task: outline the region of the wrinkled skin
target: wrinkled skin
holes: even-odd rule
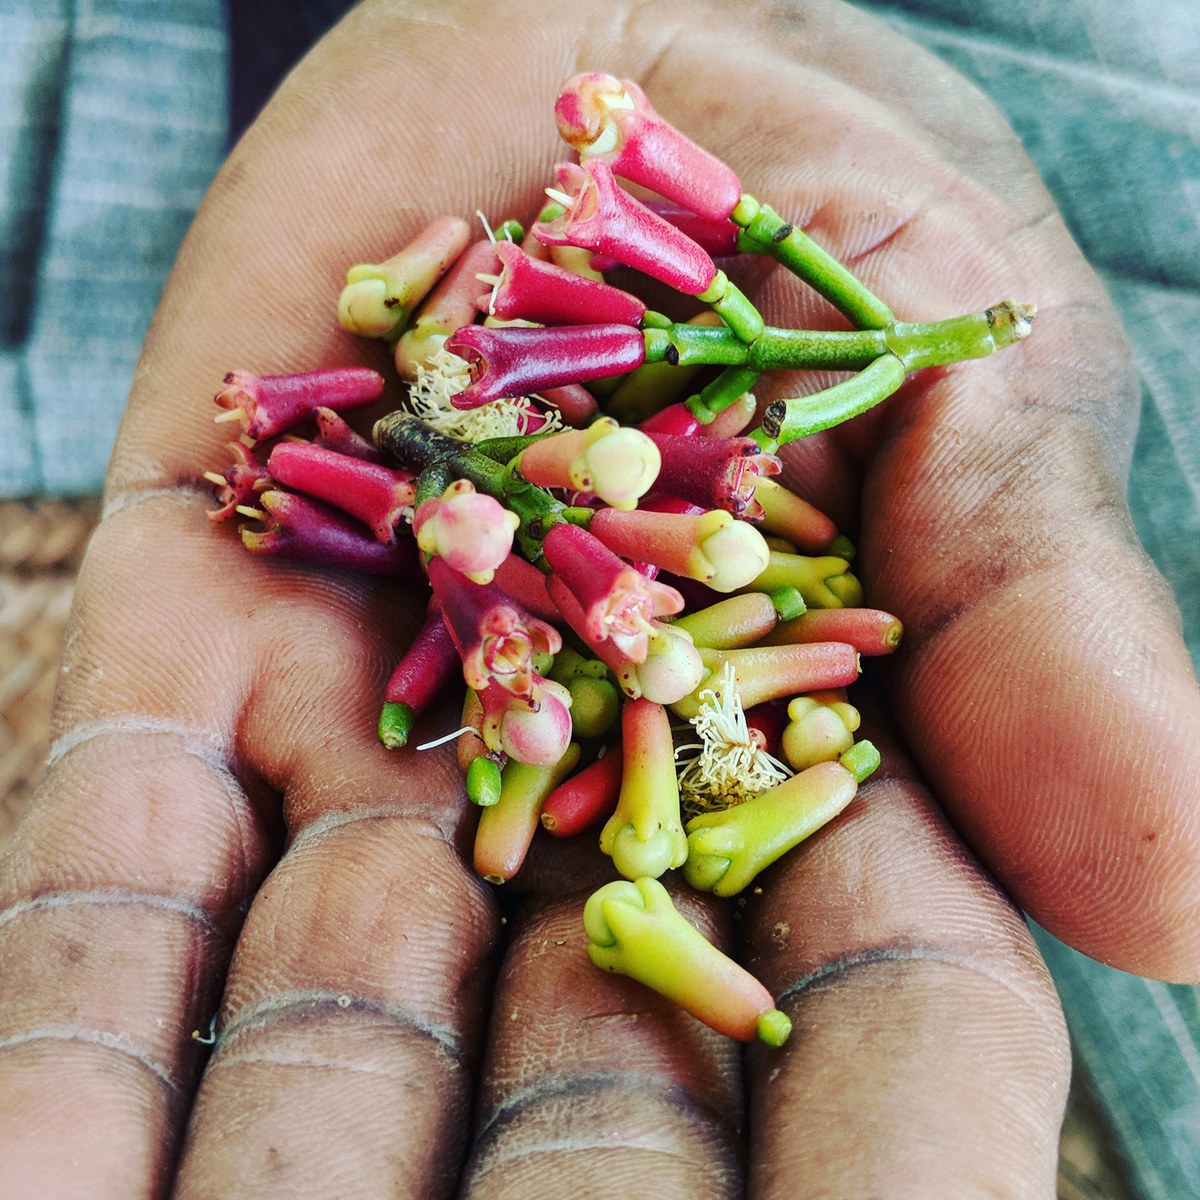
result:
[[[1116,318],[1011,134],[986,102],[944,67],[858,13],[817,0],[782,22],[753,4],[738,21],[698,3],[515,3],[506,5],[365,3],[308,58],[230,158],[190,234],[150,337],[109,479],[108,508],[85,563],[58,701],[53,765],[0,876],[0,1191],[8,1200],[135,1197],[604,1196],[905,1197],[1050,1196],[1069,1055],[1054,995],[1015,904],[1080,949],[1131,970],[1180,981],[1200,978],[1200,703],[1166,590],[1135,543],[1121,496],[1137,398]],[[891,664],[872,663],[900,734],[867,720],[886,762],[842,819],[770,871],[743,907],[681,899],[693,918],[748,962],[796,1022],[787,1048],[746,1054],[638,988],[587,964],[580,915],[587,891],[608,877],[592,842],[538,849],[502,899],[470,873],[471,820],[450,751],[388,755],[373,741],[378,694],[423,611],[385,583],[252,560],[203,516],[214,502],[196,476],[225,459],[210,396],[231,367],[274,373],[331,364],[383,365],[382,352],[339,331],[331,314],[346,265],[389,255],[437,212],[529,215],[555,160],[552,107],[559,81],[585,68],[637,78],[658,109],[735,165],[746,185],[854,265],[904,319],[938,318],[1015,296],[1040,306],[1034,337],[992,359],[922,375],[879,412],[789,452],[787,476],[856,538],[869,599],[905,617],[907,641]],[[831,321],[828,309],[780,274],[758,267],[739,276],[775,323]],[[220,1010],[220,1036],[211,1054],[189,1036]]]

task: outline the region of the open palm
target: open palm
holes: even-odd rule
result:
[[[148,342],[109,478],[106,515],[85,562],[57,706],[54,763],[0,873],[0,1187],[4,1197],[415,1196],[817,1196],[1050,1195],[1068,1058],[1057,1004],[1018,907],[1080,949],[1127,969],[1171,979],[1200,978],[1199,697],[1164,587],[1135,543],[1121,497],[1137,399],[1115,316],[1005,124],[966,83],[876,23],[824,0],[785,17],[693,3],[429,5],[368,0],[309,57],[230,158],[188,238]],[[589,68],[639,80],[661,112],[735,166],[745,185],[850,263],[904,320],[935,319],[1013,296],[1039,304],[1035,336],[992,360],[923,373],[868,418],[788,448],[788,479],[855,537],[869,601],[905,619],[904,649],[879,671],[888,708],[872,731],[886,762],[843,819],[778,865],[740,909],[681,896],[689,915],[751,965],[796,1022],[787,1048],[747,1054],[631,982],[597,973],[583,955],[582,900],[609,872],[591,840],[539,849],[501,895],[470,872],[471,815],[451,753],[385,752],[373,737],[380,687],[421,617],[418,589],[252,558],[203,516],[212,499],[198,476],[223,458],[210,397],[229,368],[275,373],[383,359],[336,327],[331,310],[348,263],[387,256],[437,212],[529,216],[558,156],[549,108],[562,78]],[[787,275],[758,266],[744,281],[770,322],[814,326],[837,318]],[[191,1034],[220,1013],[212,1057]],[[780,395],[814,386],[799,377],[771,381]]]

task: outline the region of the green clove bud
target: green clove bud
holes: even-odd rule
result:
[[[719,950],[679,913],[665,888],[654,879],[642,878],[632,881],[613,881],[592,894],[584,908],[584,926],[589,938],[588,952],[592,962],[602,969],[633,978],[675,1002],[716,1031],[746,1042],[760,1040],[771,1046],[781,1046],[792,1030],[788,1016],[776,1009],[770,992],[747,971]]]

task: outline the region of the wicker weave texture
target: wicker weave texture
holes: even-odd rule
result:
[[[0,849],[6,843],[12,827],[42,775],[49,746],[49,717],[78,566],[98,515],[97,500],[72,502],[0,503],[0,788]]]

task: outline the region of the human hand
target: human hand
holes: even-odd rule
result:
[[[946,69],[850,10],[813,3],[787,25],[692,4],[566,8],[364,5],[312,56],[229,160],[190,236],[150,337],[110,476],[107,513],[85,564],[58,703],[55,760],[0,876],[0,1194],[6,1196],[198,1196],[451,1194],[527,1195],[694,1194],[819,1195],[1050,1194],[1068,1054],[1052,992],[1019,916],[971,855],[1052,932],[1119,966],[1175,979],[1199,976],[1196,817],[1189,815],[1200,706],[1163,589],[1132,542],[1119,493],[1137,399],[1114,316],[1011,136],[990,108]],[[641,80],[659,109],[736,166],[745,183],[850,263],[906,319],[938,318],[1013,295],[1040,305],[1035,336],[992,360],[922,375],[872,417],[790,449],[791,478],[856,534],[868,596],[905,618],[907,642],[888,673],[892,709],[935,807],[898,745],[846,817],[776,866],[739,914],[743,956],[797,1022],[788,1047],[746,1055],[628,981],[599,974],[585,962],[579,909],[605,868],[591,843],[540,848],[502,898],[469,871],[470,813],[449,754],[384,753],[373,738],[379,688],[419,615],[389,584],[251,559],[207,522],[199,471],[223,459],[209,396],[231,366],[270,373],[379,359],[332,324],[331,307],[349,262],[388,254],[437,212],[531,213],[555,158],[548,104],[564,76],[590,67]],[[771,319],[809,325],[828,319],[826,308],[775,272],[756,297]],[[728,907],[682,900],[717,939],[736,941]],[[221,1008],[212,1060],[189,1036]]]

